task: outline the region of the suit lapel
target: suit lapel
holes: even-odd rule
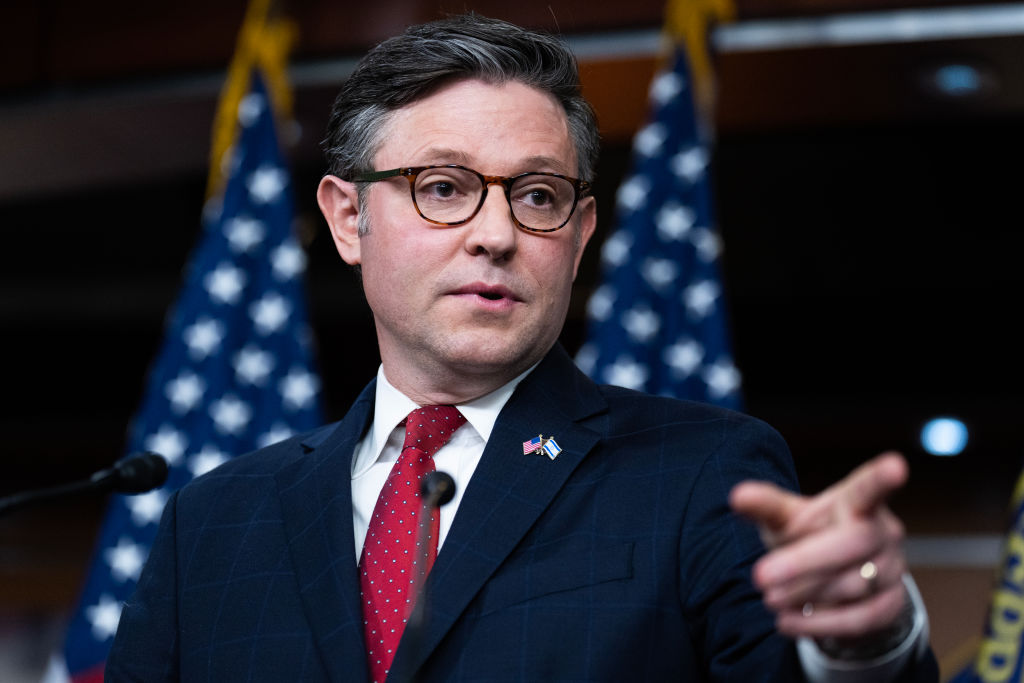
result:
[[[367,680],[359,582],[352,524],[351,463],[356,444],[366,429],[372,416],[375,382],[371,382],[336,429],[319,444],[303,444],[312,451],[277,474],[277,483],[292,563],[306,616],[331,679],[335,681]]]
[[[521,383],[498,417],[480,462],[466,490],[451,529],[427,581],[430,603],[422,636],[403,638],[392,669],[393,680],[410,680],[482,587],[528,532],[588,452],[598,443],[600,435],[576,422],[605,408],[605,403],[593,383],[579,372],[563,348],[557,344],[542,363]],[[562,451],[554,460],[541,454],[523,455],[523,442],[539,434],[556,439]]]

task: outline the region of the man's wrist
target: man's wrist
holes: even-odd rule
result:
[[[808,683],[886,683],[896,680],[901,672],[913,661],[919,660],[927,653],[929,632],[927,614],[919,591],[909,574],[904,574],[903,581],[912,605],[912,628],[901,643],[871,659],[837,659],[830,656],[821,649],[816,641],[808,638],[798,638],[796,643],[799,656]]]
[[[905,601],[903,609],[893,624],[880,630],[855,638],[842,638],[830,637],[815,639],[817,645],[825,655],[834,660],[845,661],[863,661],[876,659],[894,650],[906,641],[914,626],[915,606],[909,594],[904,590]]]

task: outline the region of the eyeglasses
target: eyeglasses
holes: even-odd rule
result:
[[[353,178],[353,182],[375,182],[398,176],[408,179],[413,203],[420,216],[429,222],[439,225],[453,226],[468,222],[478,213],[485,200],[488,187],[493,184],[503,185],[513,221],[521,229],[540,233],[556,231],[567,224],[580,198],[590,191],[590,182],[554,173],[532,172],[509,177],[484,175],[460,165],[433,165],[431,166],[408,167],[362,174]]]

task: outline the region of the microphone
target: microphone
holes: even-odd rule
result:
[[[435,510],[450,502],[454,497],[456,485],[452,477],[443,471],[435,471],[425,475],[421,483],[421,492],[422,504],[418,534],[418,546],[420,550],[420,561],[426,564],[428,557],[427,543],[430,524],[429,520]],[[409,617],[402,640],[410,640],[414,650],[418,648],[429,611],[429,591],[425,584],[426,572],[417,574],[413,590],[415,598],[413,610]],[[417,676],[413,676],[411,681],[415,682]]]
[[[443,471],[435,471],[427,474],[421,484],[421,494],[424,506],[430,511],[437,509],[448,503],[453,499],[456,486],[452,477]]]
[[[96,473],[90,478],[90,482],[99,489],[108,488],[116,493],[135,494],[142,493],[161,486],[166,480],[168,476],[168,463],[161,455],[149,452],[145,452],[124,459],[116,463],[112,467]]]
[[[161,456],[154,453],[146,452],[130,456],[116,463],[112,467],[96,472],[86,480],[19,493],[0,499],[0,515],[29,505],[67,496],[91,492],[104,492],[111,491],[128,494],[142,493],[158,487],[166,481],[168,474],[167,461]]]

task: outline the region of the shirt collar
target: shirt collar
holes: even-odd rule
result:
[[[392,432],[411,411],[420,406],[403,394],[388,381],[382,365],[378,368],[375,398],[375,409],[372,427],[368,436],[371,440],[369,448],[363,449],[353,466],[353,472],[359,472],[369,466],[379,458]],[[500,411],[511,396],[519,382],[535,368],[535,364],[509,382],[488,394],[468,402],[456,405],[474,431],[480,436],[484,443],[488,441]]]

